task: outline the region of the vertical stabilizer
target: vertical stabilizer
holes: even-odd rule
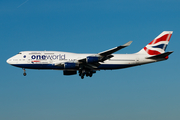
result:
[[[174,31],[164,31],[159,35],[152,41],[137,53],[137,54],[141,54],[154,55],[158,55],[164,53],[165,53],[165,51],[170,39],[173,32]]]

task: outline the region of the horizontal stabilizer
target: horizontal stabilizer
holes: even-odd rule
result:
[[[172,53],[174,52],[172,51],[171,51],[157,55],[145,58],[148,59],[160,59],[165,58]]]

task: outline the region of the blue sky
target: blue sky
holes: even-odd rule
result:
[[[60,120],[108,120],[110,119],[117,120],[121,119],[126,120],[167,120],[171,119],[175,120],[180,119],[180,98],[179,94],[180,88],[179,62],[180,60],[179,54],[180,12],[179,6],[180,1],[176,0],[135,0],[128,0],[124,1],[116,0],[61,0],[57,1],[11,0],[0,0],[0,38],[1,42],[0,47],[1,52],[0,67],[0,119],[3,120]],[[135,53],[141,49],[163,31],[170,31],[174,31],[166,51],[174,51],[167,61],[140,66],[132,68],[110,71],[102,71],[98,72],[91,78],[86,78],[82,81],[79,76],[63,76],[62,71],[44,70],[27,70],[27,77],[22,76],[23,71],[22,69],[11,66],[6,63],[7,59],[21,51],[38,50],[64,51],[80,53],[98,53],[111,48],[125,43],[132,40],[134,42],[128,47],[116,53]]]

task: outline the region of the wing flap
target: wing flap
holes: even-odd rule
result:
[[[100,64],[99,65],[91,64],[85,64],[84,67],[92,70],[98,68],[98,67]]]

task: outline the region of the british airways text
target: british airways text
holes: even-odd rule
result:
[[[31,59],[43,59],[41,60],[52,59],[50,60],[54,59],[53,60],[59,59],[60,60],[65,59],[65,53],[64,55],[58,54],[60,55],[33,55],[32,54]]]

